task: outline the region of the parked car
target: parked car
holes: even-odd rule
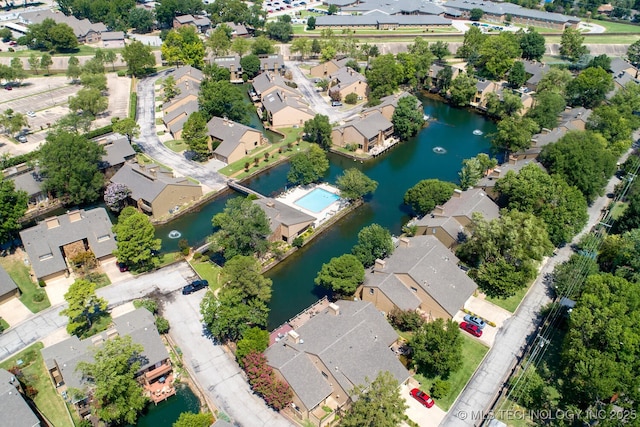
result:
[[[471,314],[467,314],[464,318],[464,321],[471,324],[478,326],[478,328],[482,330],[486,325],[486,324],[483,319],[479,317],[470,315]]]
[[[434,402],[432,398],[427,394],[417,388],[413,388],[410,393],[413,397],[424,406],[428,408],[430,408],[434,406]]]
[[[129,271],[129,266],[122,262],[118,262],[117,264],[120,272],[124,272]]]
[[[208,287],[208,281],[206,280],[195,280],[189,284],[184,287],[183,286],[182,293],[184,295],[188,295],[192,293],[196,292],[207,287]]]
[[[331,104],[332,107],[338,107],[344,105],[339,101],[332,101]]]
[[[26,114],[27,116],[32,118],[36,116],[36,113],[32,111],[28,111]]]
[[[27,141],[27,137],[23,134],[19,134],[16,138],[19,142],[24,143],[28,142]]]
[[[7,84],[4,86],[5,90],[11,91],[12,90],[12,86],[8,84]]]
[[[477,337],[481,337],[483,333],[483,331],[476,325],[469,323],[465,322],[461,322],[463,323],[460,323],[460,328],[473,335]]]

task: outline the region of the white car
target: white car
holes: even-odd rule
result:
[[[32,118],[36,116],[36,113],[32,111],[28,111],[26,114],[27,116]]]

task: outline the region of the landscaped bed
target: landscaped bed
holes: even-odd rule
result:
[[[20,300],[31,312],[36,313],[46,308],[50,307],[50,303],[45,291],[31,280],[29,268],[20,260],[13,256],[0,258],[0,264],[7,272],[11,278],[15,281],[21,292]]]

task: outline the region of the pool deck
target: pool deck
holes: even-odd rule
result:
[[[348,206],[348,202],[343,199],[339,199],[332,203],[322,210],[318,212],[314,212],[297,205],[295,202],[311,192],[316,188],[320,188],[324,190],[337,195],[339,194],[339,190],[335,187],[325,183],[302,186],[299,186],[289,189],[275,198],[277,200],[287,205],[316,218],[314,222],[314,227],[317,227],[340,211]]]

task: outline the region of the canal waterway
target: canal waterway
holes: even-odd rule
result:
[[[200,403],[198,398],[185,383],[176,384],[177,390],[175,395],[162,402],[157,405],[150,403],[143,415],[137,420],[136,427],[171,427],[177,420],[181,413],[186,412],[198,413],[200,410]]]
[[[398,235],[402,227],[410,218],[410,212],[403,204],[404,192],[422,179],[435,178],[457,182],[462,160],[489,151],[490,143],[485,136],[495,131],[495,125],[483,116],[469,111],[452,108],[437,100],[422,98],[425,113],[431,117],[430,124],[415,137],[371,161],[362,163],[333,154],[329,154],[330,168],[325,178],[329,182],[333,182],[347,168],[356,167],[380,184],[375,193],[365,204],[268,272],[267,276],[273,280],[273,294],[270,306],[269,328],[274,328],[286,321],[325,294],[324,290],[314,285],[313,281],[321,266],[332,258],[349,252],[357,240],[357,234],[362,227],[377,223],[389,229],[393,234]],[[177,250],[177,239],[168,239],[168,233],[172,230],[179,230],[192,246],[200,245],[212,231],[211,217],[222,210],[227,200],[238,195],[234,193],[229,193],[195,211],[157,229],[157,236],[163,240],[163,250]],[[281,164],[247,182],[247,186],[265,195],[272,195],[284,190],[289,164]],[[472,133],[477,129],[483,132],[483,137]]]

